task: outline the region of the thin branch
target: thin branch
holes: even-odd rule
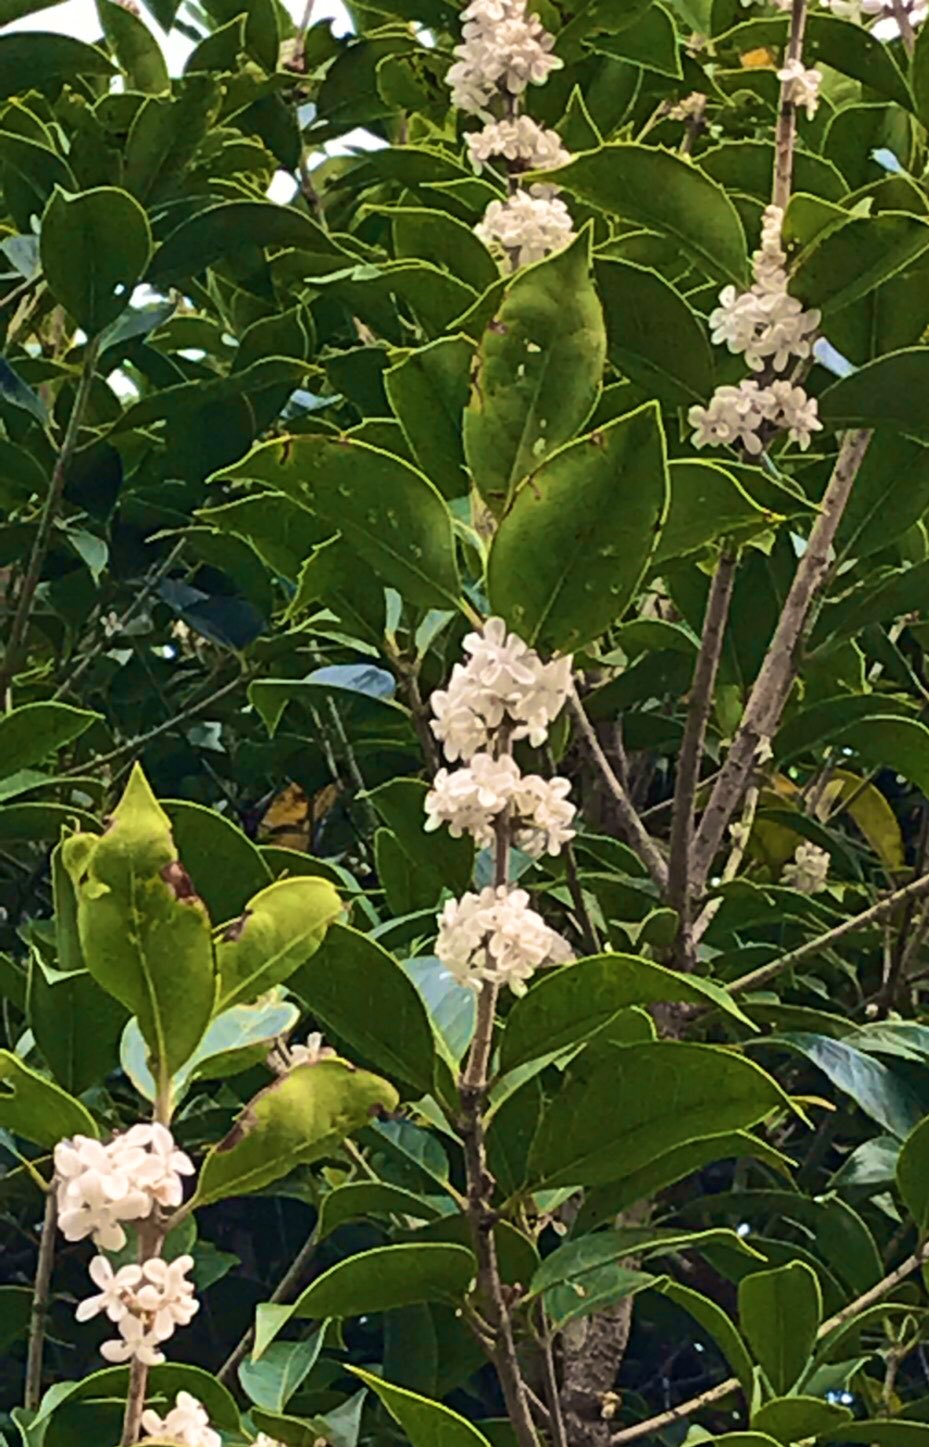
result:
[[[693,848],[692,878],[695,889],[702,888],[726,830],[748,783],[758,749],[776,730],[798,669],[798,653],[811,607],[825,577],[833,541],[872,435],[868,430],[854,430],[845,435],[816,520],[799,563],[769,647],[754,684],[742,718],[703,815]]]
[[[793,91],[792,81],[782,80],[775,138],[775,168],[772,197],[773,205],[785,210],[791,195],[796,134],[796,105],[791,98]],[[792,0],[789,36],[783,62],[801,61],[807,13],[807,0]]]
[[[64,436],[53,469],[33,545],[20,589],[0,671],[0,707],[8,710],[10,706],[9,694],[12,681],[19,666],[21,653],[28,631],[36,594],[55,523],[60,509],[69,468],[77,446],[85,412],[89,401],[100,344],[99,338],[86,344],[80,377]]]
[[[539,1341],[542,1363],[543,1384],[549,1415],[549,1427],[552,1440],[552,1447],[570,1447],[561,1406],[559,1387],[555,1368],[551,1335],[544,1320]]]
[[[657,1432],[728,1396],[740,1388],[738,1378],[730,1377],[715,1386],[667,1411],[614,1433],[610,1439],[611,1447],[619,1447],[623,1444]],[[929,1256],[929,1243],[926,1243],[891,1273],[866,1292],[821,1324],[816,1339],[821,1340],[833,1331],[878,1302],[923,1264]]]
[[[652,879],[664,894],[668,883],[668,868],[658,846],[646,830],[636,809],[605,755],[576,690],[569,695],[568,702],[593,759],[615,803],[626,840],[638,855]]]
[[[729,994],[742,994],[763,987],[783,972],[813,956],[824,953],[846,936],[870,925],[879,923],[892,914],[897,907],[919,899],[929,894],[929,873],[904,886],[858,915],[847,919],[830,931],[809,941],[774,961],[740,977],[727,986]]]
[[[284,1303],[301,1283],[311,1263],[317,1247],[316,1237],[314,1232],[309,1237],[268,1299],[272,1303]],[[224,1363],[217,1374],[217,1381],[225,1385],[232,1380],[240,1364],[252,1348],[256,1331],[252,1326],[243,1336]]]
[[[905,0],[891,0],[891,6],[893,13],[893,17],[899,29],[901,38],[908,57],[912,58],[915,49],[916,39],[908,8]]]
[[[57,1205],[55,1189],[51,1186],[47,1189],[32,1302],[24,1395],[24,1407],[27,1412],[35,1411],[41,1401],[44,1346],[52,1275],[54,1263],[57,1216]]]
[[[760,791],[756,783],[749,788],[738,826],[731,826],[734,836],[731,851],[724,867],[720,882],[726,884],[734,880],[743,861],[755,819]],[[695,946],[702,938],[722,904],[723,898],[718,896],[707,903],[693,927],[693,941]]]
[[[668,869],[668,903],[679,915],[680,964],[692,964],[690,860],[695,824],[695,802],[708,720],[712,705],[736,570],[737,554],[734,548],[726,548],[720,555],[709,590],[700,645],[688,700],[688,710],[676,774]]]

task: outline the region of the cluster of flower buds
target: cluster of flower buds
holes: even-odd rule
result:
[[[182,1176],[193,1174],[194,1168],[188,1156],[177,1148],[167,1127],[156,1124],[139,1124],[105,1144],[82,1135],[59,1142],[54,1151],[55,1179],[59,1227],[66,1239],[75,1242],[90,1236],[96,1246],[108,1251],[120,1251],[127,1241],[123,1223],[148,1218],[156,1205],[170,1209],[180,1205],[183,1194]]]
[[[453,106],[484,121],[483,129],[466,136],[471,159],[477,173],[497,159],[503,163],[511,182],[526,170],[552,170],[566,163],[570,156],[557,134],[518,112],[520,98],[529,84],[542,84],[563,62],[551,52],[555,41],[534,14],[527,13],[527,0],[472,0],[463,11],[462,43],[454,49],[456,58],[446,76]],[[538,260],[572,239],[572,218],[553,185],[534,183],[527,189],[512,186],[506,201],[491,201],[476,231],[489,247],[505,254],[514,268]]]
[[[821,0],[821,3],[839,18],[861,23],[872,20],[887,20],[899,26],[899,12],[891,0]],[[925,20],[929,9],[924,0],[900,0],[900,5],[911,27],[915,28]]]
[[[782,869],[781,882],[803,894],[812,895],[820,893],[827,888],[827,879],[831,861],[829,852],[808,841],[804,841],[797,846],[792,860]]]
[[[753,256],[754,283],[748,291],[739,293],[733,285],[725,287],[709,320],[714,343],[725,343],[731,353],[742,354],[752,371],[775,374],[810,356],[821,316],[817,310],[804,311],[802,304],[788,293],[787,259],[782,244],[783,211],[772,204],[764,211],[761,248]],[[719,386],[707,406],[693,406],[688,413],[695,447],[740,444],[750,456],[762,453],[767,435],[782,430],[805,451],[814,432],[821,429],[816,400],[791,380],[774,380],[765,385],[748,378],[739,385]]]
[[[496,617],[463,640],[468,661],[455,665],[447,689],[432,694],[433,730],[450,762],[461,762],[459,769],[439,769],[426,801],[427,831],[446,824],[455,837],[469,833],[482,847],[493,843],[501,825],[506,831],[506,843],[513,842],[533,856],[558,853],[573,836],[574,807],[568,799],[569,780],[522,774],[508,748],[513,740],[526,739],[539,746],[565,703],[571,684],[571,657],[545,662]],[[571,958],[568,946],[530,906],[528,892],[500,884],[447,903],[440,917],[436,954],[459,982],[479,991],[485,982],[504,982],[519,994],[536,968]]]
[[[189,1393],[182,1391],[177,1394],[174,1407],[169,1410],[163,1419],[152,1409],[145,1410],[142,1415],[142,1427],[146,1434],[141,1443],[153,1440],[174,1442],[180,1447],[222,1447],[222,1440],[219,1433],[210,1426],[208,1415],[201,1403]]]
[[[169,1262],[157,1256],[141,1263],[126,1265],[115,1271],[106,1257],[98,1256],[90,1263],[89,1273],[100,1294],[85,1299],[77,1306],[76,1318],[83,1322],[103,1312],[117,1327],[119,1337],[101,1344],[101,1353],[109,1362],[120,1363],[135,1359],[148,1366],[160,1365],[165,1360],[159,1346],[172,1336],[177,1325],[187,1326],[199,1308],[192,1282],[186,1278],[194,1263],[190,1255],[182,1255]]]
[[[321,1061],[337,1057],[335,1049],[325,1044],[323,1035],[319,1032],[313,1032],[308,1035],[305,1043],[286,1044],[282,1039],[277,1041],[267,1060],[268,1067],[276,1074],[281,1076],[285,1075],[298,1066],[315,1065]]]

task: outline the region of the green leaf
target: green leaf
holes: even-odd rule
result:
[[[86,969],[62,971],[52,968],[34,951],[30,963],[28,993],[28,1019],[39,1049],[58,1083],[69,1092],[79,1095],[92,1086],[100,1084],[118,1065],[120,1037],[127,1019],[126,1008],[103,990]]]
[[[42,220],[40,246],[43,271],[52,294],[92,338],[115,320],[127,306],[134,288],[146,270],[151,252],[151,236],[145,211],[129,193],[114,187],[101,187],[71,196],[58,189],[49,202]]]
[[[823,1440],[827,1442],[872,1444],[876,1447],[925,1447],[929,1440],[929,1424],[912,1421],[878,1419],[874,1420],[859,1420],[849,1425],[831,1429],[825,1434]]]
[[[418,991],[392,956],[372,939],[347,926],[335,925],[329,931],[323,946],[291,979],[291,989],[339,1040],[353,1052],[387,1074],[415,1096],[434,1091],[435,1045],[430,1023]],[[383,1028],[385,1019],[391,1021],[389,1030]]]
[[[603,318],[590,271],[590,232],[585,230],[564,250],[520,272],[508,286],[478,345],[470,398],[464,416],[464,449],[475,485],[489,508],[498,513],[507,508],[519,483],[555,449],[576,435],[592,412],[599,392],[606,346]]]
[[[745,235],[736,208],[723,187],[692,163],[665,150],[620,141],[583,154],[555,172],[530,174],[535,181],[546,177],[599,210],[645,226],[675,240],[708,277],[744,284],[747,264]]]
[[[475,847],[467,836],[455,839],[445,830],[427,833],[425,829],[425,802],[430,786],[422,780],[412,779],[391,779],[372,791],[369,796],[376,811],[396,837],[413,870],[419,893],[424,901],[420,907],[428,907],[437,902],[442,890],[446,888],[459,895],[466,890],[471,879]]]
[[[636,24],[626,26],[615,36],[596,35],[589,44],[596,53],[627,61],[672,79],[681,79],[683,75],[676,29],[673,18],[662,5],[653,4]]]
[[[459,1245],[432,1243],[417,1243],[376,1247],[342,1260],[318,1277],[299,1297],[291,1309],[293,1317],[318,1319],[353,1317],[427,1301],[446,1302],[457,1306],[463,1298],[476,1269],[473,1252]]]
[[[379,1376],[350,1365],[349,1370],[373,1390],[399,1425],[412,1447],[480,1447],[490,1447],[488,1440],[470,1422],[439,1402],[430,1400],[404,1388],[386,1382]]]
[[[594,1185],[627,1175],[660,1156],[696,1138],[745,1129],[790,1103],[774,1080],[747,1060],[720,1047],[669,1041],[624,1046],[599,1055],[592,1066],[582,1054],[543,1117],[529,1155],[529,1175],[535,1187]],[[626,1104],[619,1114],[610,1103],[619,1098]]]
[[[912,88],[915,98],[916,112],[923,125],[929,127],[929,34],[924,27],[920,27],[912,60],[911,73]]]
[[[240,1115],[228,1136],[205,1155],[192,1205],[198,1207],[226,1198],[254,1193],[287,1174],[298,1165],[308,1164],[338,1150],[343,1140],[369,1123],[372,1114],[395,1109],[398,1095],[388,1083],[339,1059],[332,1058],[296,1067],[261,1091]]]
[[[516,1000],[507,1017],[501,1045],[501,1069],[509,1071],[532,1060],[555,1055],[592,1038],[628,1006],[665,1001],[684,1001],[705,1005],[716,1004],[744,1021],[741,1011],[722,988],[632,955],[612,953],[585,959],[542,976],[523,997]]]
[[[904,107],[911,108],[912,103],[905,79],[889,45],[856,23],[831,16],[813,13],[809,16],[804,39],[804,62],[809,65],[822,62]],[[743,53],[760,47],[773,46],[779,50],[785,45],[788,31],[788,16],[773,16],[751,20],[736,26],[717,38],[719,50]]]
[[[290,1033],[298,1022],[300,1013],[296,1004],[278,999],[273,992],[270,996],[251,1005],[237,1005],[216,1016],[210,1023],[196,1050],[172,1078],[172,1090],[175,1101],[179,1102],[194,1079],[226,1079],[264,1062],[277,1039]],[[135,1020],[129,1022],[122,1039],[120,1054],[122,1067],[140,1094],[152,1101],[155,1097],[155,1083],[147,1066],[145,1046]]]
[[[752,1416],[752,1427],[767,1434],[787,1447],[795,1442],[821,1436],[853,1416],[849,1408],[812,1396],[797,1395],[773,1399],[763,1404]]]
[[[74,834],[62,845],[62,859],[77,892],[80,944],[88,968],[99,984],[135,1014],[153,1057],[153,1071],[162,1087],[197,1047],[214,1008],[215,973],[208,915],[177,857],[168,818],[155,799],[140,767],[136,765],[104,835]]]
[[[102,51],[71,36],[30,30],[0,36],[0,97],[14,96],[32,89],[43,90],[61,80],[72,84],[75,76],[110,76],[114,67]]]
[[[684,459],[671,461],[668,468],[670,487],[670,506],[652,560],[653,569],[673,558],[678,558],[697,551],[720,538],[750,535],[781,522],[780,515],[766,510],[755,503],[734,474],[717,463]]]
[[[826,427],[869,426],[894,428],[921,436],[929,436],[929,422],[919,401],[929,384],[929,347],[912,347],[880,357],[827,388],[820,396],[820,415]]]
[[[203,900],[212,920],[219,922],[230,920],[240,914],[251,896],[271,881],[271,873],[258,850],[244,832],[216,810],[190,801],[169,799],[161,802],[170,821],[179,856],[184,860],[197,892]]]
[[[155,253],[148,279],[160,285],[202,272],[219,261],[259,247],[293,248],[317,257],[332,258],[341,266],[348,258],[327,233],[306,215],[293,208],[262,201],[230,201],[207,207],[174,229]]]
[[[877,767],[888,766],[917,786],[925,794],[929,794],[929,728],[918,720],[893,716],[879,716],[861,719],[840,730],[832,741],[835,745],[853,748],[866,763]]]
[[[897,1164],[896,1175],[898,1188],[906,1206],[916,1226],[920,1240],[929,1232],[929,1118],[926,1118],[909,1134],[903,1144]]]
[[[921,518],[929,505],[929,448],[911,438],[881,430],[873,436],[861,466],[837,532],[835,545],[840,563],[850,557],[863,558],[872,556],[900,537]]]
[[[609,357],[617,369],[644,390],[672,407],[704,400],[714,389],[714,367],[706,327],[677,290],[656,271],[631,262],[603,259],[595,262],[596,285],[604,306]]]
[[[319,518],[341,532],[345,544],[409,602],[426,607],[455,607],[460,592],[450,514],[443,498],[424,475],[396,456],[346,437],[295,436],[260,445],[222,478],[243,477],[264,481],[308,505]]]
[[[473,346],[468,338],[459,335],[440,339],[408,353],[403,360],[385,371],[383,379],[388,398],[414,456],[427,477],[445,497],[457,497],[468,491],[462,435],[462,419],[470,388],[470,368]]]
[[[388,213],[391,217],[395,251],[398,257],[426,258],[455,275],[477,292],[482,293],[499,279],[499,270],[492,256],[470,227],[442,211],[403,206],[389,209]]]
[[[656,1289],[689,1314],[718,1347],[737,1378],[747,1401],[752,1401],[754,1379],[753,1364],[744,1340],[728,1314],[709,1297],[669,1279],[659,1284]]]
[[[100,714],[54,702],[42,702],[23,705],[0,717],[0,772],[4,778],[42,762],[51,754],[78,737],[95,722],[102,718]]]
[[[813,1350],[822,1315],[822,1300],[819,1282],[814,1271],[802,1261],[796,1261],[772,1270],[753,1272],[739,1283],[739,1316],[742,1332],[777,1394],[784,1394],[792,1388],[805,1369]]]
[[[851,217],[840,226],[817,236],[812,244],[798,259],[790,280],[790,292],[807,306],[819,308],[825,318],[862,298],[900,271],[929,248],[929,222],[912,215],[887,211],[872,217]]]
[[[651,403],[564,447],[542,463],[520,490],[495,534],[488,562],[487,588],[491,606],[527,643],[568,652],[596,637],[626,609],[648,565],[667,506],[667,475],[664,436],[657,404]]]
[[[33,1293],[30,1287],[8,1286],[0,1286],[0,1350],[4,1350],[15,1342],[26,1337],[31,1319]]]
[[[97,13],[105,36],[132,90],[156,93],[170,90],[170,84],[166,62],[154,34],[142,20],[115,0],[97,0]]]
[[[757,1259],[757,1254],[734,1231],[724,1228],[706,1231],[686,1229],[679,1230],[645,1226],[616,1228],[568,1241],[557,1247],[543,1261],[528,1284],[527,1297],[537,1296],[560,1284],[581,1283],[587,1274],[603,1264],[632,1256],[645,1258],[723,1241],[732,1249],[746,1251]]]
[[[325,1327],[321,1327],[304,1341],[269,1344],[258,1360],[247,1358],[239,1364],[238,1375],[241,1386],[252,1403],[261,1408],[274,1412],[283,1412],[291,1398],[311,1371],[319,1356],[325,1334]]]
[[[370,1216],[381,1217],[396,1216],[429,1221],[436,1219],[440,1214],[435,1205],[406,1189],[379,1181],[348,1182],[327,1194],[321,1200],[315,1237],[321,1241],[346,1222]]]
[[[82,1104],[59,1087],[28,1067],[10,1051],[0,1049],[0,1126],[43,1148],[50,1149],[64,1137],[81,1134],[97,1138],[98,1130],[94,1119]]]
[[[247,1004],[272,987],[285,981],[320,948],[329,926],[341,913],[342,905],[336,890],[329,881],[319,878],[282,879],[267,886],[249,901],[241,917],[230,924],[217,941],[216,951],[219,980],[217,1011],[237,1004]]]

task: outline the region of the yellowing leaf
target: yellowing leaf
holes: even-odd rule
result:
[[[825,789],[817,813],[824,818],[842,811],[848,812],[868,843],[876,852],[887,869],[894,872],[904,867],[904,846],[898,821],[885,796],[871,783],[849,772],[837,770]]]
[[[768,47],[758,47],[741,54],[740,59],[741,67],[747,69],[772,68],[776,63],[777,59],[776,52]]]

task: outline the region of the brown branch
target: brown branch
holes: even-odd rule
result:
[[[903,44],[908,56],[912,58],[916,43],[916,38],[909,12],[907,7],[906,0],[891,0],[891,8],[893,12],[893,17],[898,26]]]
[[[775,732],[797,672],[799,649],[814,599],[824,581],[833,541],[872,435],[868,430],[854,430],[845,435],[817,517],[797,569],[769,647],[753,687],[742,718],[703,815],[693,844],[692,881],[695,891],[702,889],[727,827],[749,781],[759,746]]]
[[[660,1431],[703,1408],[721,1400],[740,1388],[738,1378],[730,1377],[715,1386],[667,1411],[614,1433],[611,1438],[610,1447],[619,1447],[623,1444]],[[817,1333],[817,1342],[833,1331],[878,1302],[923,1264],[929,1256],[929,1243],[926,1243],[892,1272],[866,1292],[821,1324]]]
[[[41,1401],[44,1346],[52,1275],[54,1263],[57,1220],[57,1204],[53,1183],[47,1190],[39,1248],[31,1311],[24,1395],[24,1407],[27,1412],[35,1411]]]
[[[309,1237],[268,1299],[270,1303],[284,1303],[301,1283],[316,1251],[317,1241],[314,1233]],[[251,1349],[255,1336],[255,1330],[252,1326],[243,1336],[217,1373],[217,1381],[225,1385],[232,1379],[240,1364]]]
[[[637,811],[630,798],[606,757],[595,731],[575,690],[568,698],[568,702],[586,744],[615,804],[626,841],[638,855],[652,879],[664,894],[668,883],[668,869],[662,854],[657,845],[645,828]]]
[[[668,903],[679,914],[678,961],[683,968],[692,968],[692,927],[690,859],[695,823],[695,802],[707,726],[712,705],[736,570],[737,554],[734,548],[725,548],[719,558],[709,590],[700,645],[688,700],[688,710],[676,774],[668,869]]]
[[[781,85],[779,108],[775,136],[775,167],[772,197],[773,204],[785,210],[791,195],[796,132],[796,106],[790,98],[791,90],[791,80],[784,80]],[[807,0],[792,0],[789,36],[783,62],[801,61],[807,10]]]
[[[100,348],[99,338],[86,344],[80,378],[61,446],[54,464],[38,527],[21,586],[0,669],[0,708],[10,708],[9,692],[19,664],[30,621],[41,574],[62,500],[69,467],[78,443],[80,431],[92,388],[95,367]]]

